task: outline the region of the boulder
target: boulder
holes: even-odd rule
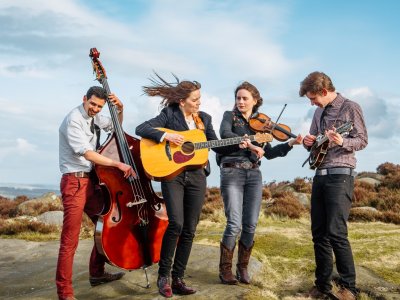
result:
[[[310,206],[310,194],[304,193],[293,192],[293,194],[297,199],[305,208],[309,208]]]
[[[362,211],[366,212],[377,213],[379,212],[376,208],[367,206],[362,206],[364,207],[355,207],[350,209],[353,211],[357,211],[362,212]]]
[[[63,222],[63,211],[49,211],[43,213],[37,217],[37,220],[45,224],[49,225],[53,225],[62,226]]]
[[[367,183],[373,185],[378,185],[382,182],[381,181],[375,178],[369,177],[362,177],[364,178],[360,178],[356,180],[359,181]]]
[[[29,215],[36,216],[46,211],[62,210],[62,203],[60,198],[54,192],[50,192],[45,194],[40,197],[31,199],[22,203],[18,205],[17,210],[18,215]]]

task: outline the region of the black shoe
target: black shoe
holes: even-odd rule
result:
[[[169,283],[169,277],[159,275],[157,281],[157,286],[159,289],[159,293],[163,296],[167,298],[171,298],[173,295],[171,287]]]
[[[196,290],[190,287],[186,286],[186,284],[183,280],[182,278],[177,277],[173,277],[172,283],[171,287],[174,294],[183,295],[188,295],[196,293]]]
[[[105,272],[102,276],[96,277],[90,277],[89,280],[91,286],[96,286],[101,284],[106,283],[117,280],[121,279],[125,274],[124,272],[112,273]]]

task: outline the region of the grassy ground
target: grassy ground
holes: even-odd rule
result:
[[[253,279],[254,287],[249,295],[248,299],[297,299],[305,298],[301,295],[311,288],[313,283],[315,266],[314,261],[313,247],[311,239],[310,222],[306,217],[296,220],[260,216],[256,234],[254,250],[252,255],[262,262],[263,266],[262,272]],[[372,223],[349,223],[349,236],[355,259],[356,265],[366,267],[389,282],[400,285],[400,251],[399,247],[400,225],[395,225],[376,222]],[[195,240],[199,243],[218,245],[224,228],[225,220],[221,211],[216,211],[211,217],[200,222]],[[374,299],[361,292],[360,300]]]

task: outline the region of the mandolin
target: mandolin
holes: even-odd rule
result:
[[[329,140],[327,136],[323,134],[319,134],[314,143],[311,147],[309,157],[304,161],[303,166],[309,161],[310,169],[315,169],[319,167],[323,161],[328,151],[329,145]],[[344,136],[348,134],[353,128],[353,122],[347,122],[336,128],[336,132]]]
[[[250,136],[236,137],[218,140],[207,140],[203,130],[197,129],[182,131],[176,131],[164,128],[158,128],[159,130],[170,133],[176,133],[181,135],[185,138],[183,144],[179,146],[170,142],[165,140],[162,142],[158,143],[150,139],[142,138],[140,142],[140,148],[141,158],[145,172],[149,178],[157,181],[170,180],[186,169],[194,169],[204,167],[208,160],[208,149],[230,145],[239,144],[247,138],[251,141],[255,141],[259,143],[272,142],[273,136],[268,133],[258,133]]]

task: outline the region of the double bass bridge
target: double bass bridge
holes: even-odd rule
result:
[[[131,201],[126,204],[126,207],[130,207],[129,208],[137,205],[142,204],[147,202],[147,200],[143,198],[138,199],[140,200]]]

